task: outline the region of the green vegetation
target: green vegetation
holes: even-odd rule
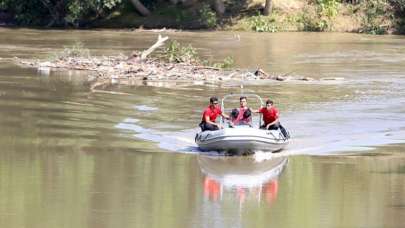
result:
[[[317,0],[317,11],[319,19],[318,26],[319,31],[327,31],[331,30],[332,24],[333,19],[337,16],[338,12],[338,9],[340,5],[337,1],[338,0]]]
[[[214,28],[217,24],[217,17],[216,13],[212,10],[208,4],[203,4],[202,8],[199,11],[200,17],[200,21],[201,23],[206,25],[209,28]]]
[[[230,68],[234,66],[234,59],[232,57],[228,56],[229,57],[226,57],[223,61],[218,63],[214,63],[213,66],[217,68],[224,68],[222,69]]]
[[[201,62],[197,54],[197,50],[194,48],[189,44],[188,46],[184,46],[180,45],[177,41],[171,41],[165,49],[161,58],[169,62],[183,63],[197,63]]]
[[[199,1],[191,0],[176,1],[172,0],[82,0],[0,0],[0,23],[10,22],[18,26],[74,27],[134,27],[157,28],[202,29],[222,29],[264,32],[293,31],[323,31],[356,32],[374,34],[397,33],[405,33],[405,0],[284,0],[274,0],[270,1],[260,0],[203,0]],[[267,12],[265,4],[270,4],[271,10]],[[265,16],[268,12],[271,15]]]
[[[203,60],[199,57],[197,49],[191,46],[191,44],[185,45],[180,44],[179,42],[174,40],[169,42],[160,54],[156,54],[158,58],[164,61],[174,63],[183,63],[199,65],[203,65],[218,68],[228,68],[232,67],[234,63],[234,59],[229,56],[224,59],[220,62],[213,63],[207,60]],[[85,48],[84,44],[81,42],[77,42],[70,46],[65,46],[63,50],[59,52],[53,54],[49,56],[49,60],[65,60],[69,58],[77,58],[81,57],[86,58],[90,58],[91,56],[89,49]]]
[[[277,32],[278,30],[275,24],[274,23],[275,19],[271,17],[267,16],[258,15],[256,16],[250,17],[248,20],[249,26],[250,24],[250,29],[257,32]]]
[[[335,18],[338,14],[338,11],[341,5],[337,0],[316,0],[316,4],[311,7],[305,8],[303,12],[301,13],[299,21],[303,25],[301,30],[308,31],[333,31],[333,22]]]
[[[371,34],[385,34],[390,26],[389,24],[390,22],[386,20],[394,15],[392,15],[393,12],[389,10],[390,5],[389,5],[387,1],[383,0],[372,0],[364,2],[363,3],[365,9],[364,14],[366,15],[362,18],[363,20],[363,32],[365,32]]]
[[[85,48],[83,43],[79,42],[77,42],[71,46],[65,46],[63,50],[60,52],[56,53],[51,56],[50,57],[51,60],[62,60],[68,58],[83,57],[88,58],[91,56],[90,53],[89,49]]]
[[[197,49],[191,46],[191,44],[186,45],[182,45],[176,41],[171,41],[164,50],[162,54],[158,57],[163,60],[168,62],[179,63],[198,64],[215,67],[216,68],[228,68],[232,67],[234,63],[234,58],[227,56],[222,62],[216,63],[212,63],[208,61],[200,59],[198,55]]]
[[[106,16],[116,7],[121,4],[121,0],[88,0],[84,1],[78,0],[61,0],[57,1],[45,0],[0,0],[0,9],[14,15],[14,18],[17,24],[22,25],[45,26],[73,26],[78,27],[87,21],[95,20]]]

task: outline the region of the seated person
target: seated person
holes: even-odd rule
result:
[[[203,113],[201,123],[198,125],[200,126],[202,131],[206,131],[207,130],[211,131],[218,130],[222,127],[220,123],[216,123],[216,118],[220,115],[229,120],[229,116],[221,112],[223,111],[218,107],[218,98],[216,97],[211,97],[210,100],[210,105],[205,109]]]
[[[278,129],[280,125],[279,120],[279,112],[277,108],[273,106],[273,100],[272,102],[269,98],[266,102],[266,107],[261,107],[258,112],[262,114],[263,116],[263,120],[264,124],[259,128],[271,130],[273,129],[276,130]]]
[[[241,96],[243,97],[240,97],[240,108],[238,109],[233,109],[230,116],[231,116],[231,124],[232,126],[239,125],[247,125],[251,126],[252,120],[252,116],[251,111],[247,106],[247,99],[245,96]]]
[[[280,123],[279,118],[279,113],[278,109],[274,106],[273,105],[273,101],[269,99],[266,102],[266,107],[262,107],[258,111],[254,111],[260,113],[263,115],[263,120],[264,124],[260,127],[261,129],[272,130],[276,130],[280,128],[281,131],[285,137],[289,137],[288,133],[285,129]]]

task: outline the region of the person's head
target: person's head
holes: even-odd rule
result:
[[[212,107],[216,107],[214,106],[218,105],[218,98],[214,96],[210,98],[210,106]]]
[[[273,101],[269,99],[266,101],[266,107],[269,108],[273,106]]]
[[[247,97],[245,96],[241,96],[240,99],[240,106],[242,107],[246,107],[247,105]]]

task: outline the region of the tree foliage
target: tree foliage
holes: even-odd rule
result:
[[[270,0],[255,1],[249,0],[0,0],[0,18],[12,18],[14,23],[20,25],[37,26],[84,27],[101,19],[111,19],[115,15],[123,15],[129,12],[137,12],[145,18],[140,19],[135,15],[135,19],[140,21],[136,25],[142,25],[146,22],[151,22],[152,26],[160,26],[182,28],[185,24],[193,28],[214,28],[232,23],[235,18],[239,20],[247,16],[249,28],[254,31],[274,32],[283,30],[283,26],[279,26],[275,23],[283,20],[280,9],[275,5],[273,15],[271,14],[272,4],[277,2]],[[305,3],[295,22],[303,25],[304,30],[319,31],[333,31],[334,20],[342,14],[340,10],[349,4],[359,13],[353,17],[361,18],[364,32],[377,33],[383,33],[393,25],[405,31],[405,0],[301,0]],[[118,21],[119,26],[127,22]],[[258,4],[252,6],[252,2]],[[169,10],[172,14],[168,15]]]
[[[104,16],[121,3],[122,0],[84,0],[86,1],[78,0],[0,0],[0,9],[4,10],[13,14],[17,23],[21,25],[37,25],[60,26],[64,26],[69,25],[78,26],[83,22]]]
[[[394,9],[396,14],[400,16],[405,18],[405,0],[390,0],[390,2]]]

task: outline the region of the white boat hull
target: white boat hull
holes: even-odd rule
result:
[[[276,152],[281,150],[289,143],[289,139],[283,136],[279,130],[265,130],[244,126],[237,126],[239,127],[222,129],[215,131],[205,131],[197,134],[195,140],[202,151],[216,151],[241,154],[252,153],[259,151],[268,152]]]

